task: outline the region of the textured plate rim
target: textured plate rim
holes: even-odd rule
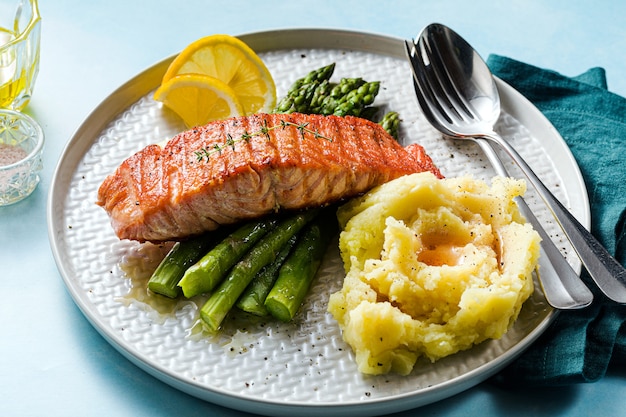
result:
[[[288,415],[296,411],[301,415],[317,415],[332,411],[344,413],[360,412],[366,416],[400,411],[425,405],[459,393],[481,382],[498,372],[530,346],[549,326],[556,317],[557,312],[553,311],[523,339],[496,359],[457,377],[428,388],[370,401],[352,401],[339,404],[297,402],[287,403],[250,398],[218,389],[210,389],[202,385],[183,380],[171,371],[132,352],[125,346],[125,342],[118,337],[91,312],[88,300],[72,286],[71,273],[63,261],[64,255],[57,244],[57,234],[61,232],[61,221],[55,210],[60,199],[66,195],[74,168],[95,139],[94,134],[99,134],[118,114],[147,93],[159,83],[164,72],[174,56],[161,61],[145,70],[126,82],[105,99],[87,116],[66,145],[55,168],[47,204],[48,233],[51,247],[55,261],[67,288],[76,304],[88,320],[105,339],[124,356],[141,369],[175,388],[204,400],[232,408],[253,413]],[[298,48],[319,48],[352,49],[377,54],[399,57],[404,57],[403,39],[366,32],[335,29],[286,29],[249,33],[238,36],[256,51],[261,52]],[[569,148],[556,130],[539,110],[516,90],[497,78],[497,85],[501,92],[503,108],[517,119],[535,135],[549,135],[550,153],[555,152],[568,161],[562,165],[570,171],[566,173],[568,179],[577,181],[574,187],[577,192],[569,198],[580,203],[573,207],[573,213],[588,229],[590,222],[590,212],[587,192],[578,166]]]

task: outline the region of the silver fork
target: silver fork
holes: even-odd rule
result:
[[[539,280],[548,303],[557,309],[572,309],[586,307],[594,300],[591,292],[580,279],[578,275],[556,247],[549,236],[523,199],[518,198],[516,202],[522,213],[542,237],[541,254],[550,261],[543,263],[539,276]],[[434,102],[438,98],[437,94],[443,94],[443,88],[436,73],[427,68],[416,45],[406,42],[406,52],[411,62],[414,73],[414,85],[418,100],[428,120],[437,128],[439,124],[436,120],[431,106],[437,106],[439,111],[443,111],[444,107],[451,112],[456,112],[452,101],[444,99]],[[479,145],[494,167],[498,175],[505,176],[509,175],[497,154],[487,140],[476,136],[471,138]],[[451,136],[448,131],[443,131],[447,136]]]

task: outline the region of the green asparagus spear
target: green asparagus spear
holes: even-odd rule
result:
[[[306,76],[302,78],[300,82],[304,84],[315,82],[320,82],[324,80],[329,80],[334,72],[335,66],[335,62],[328,65],[321,67],[315,70],[309,72]]]
[[[240,297],[236,304],[238,308],[246,312],[259,316],[266,316],[268,313],[264,305],[265,300],[273,285],[277,277],[280,268],[289,254],[298,236],[294,235],[280,251],[275,261],[270,264],[265,266],[254,278],[252,282],[248,286]]]
[[[273,113],[291,113],[296,112],[298,108],[302,109],[307,107],[313,95],[313,93],[317,85],[317,83],[302,84],[295,94],[288,94],[280,100]]]
[[[296,111],[308,113],[308,108],[314,96],[316,88],[323,83],[324,80],[328,81],[334,72],[335,64],[331,64],[317,69],[310,72],[305,76],[295,81],[290,88],[287,93],[278,103],[274,110],[274,113],[292,113]]]
[[[333,114],[339,116],[344,116],[348,115],[359,116],[364,108],[372,104],[379,90],[380,82],[375,81],[373,82],[368,82],[362,85],[355,90],[350,91],[347,95],[341,98],[334,110]]]
[[[269,232],[234,266],[200,310],[200,316],[203,322],[210,331],[217,331],[225,317],[257,273],[265,266],[274,261],[283,246],[317,214],[318,210],[307,210],[284,219],[273,229]]]
[[[334,86],[330,93],[330,97],[338,99],[346,95],[351,91],[356,89],[365,84],[365,80],[359,77],[355,78],[342,78],[338,84]]]
[[[317,112],[323,115],[329,115],[334,113],[335,109],[342,99],[351,91],[357,89],[366,82],[361,78],[342,78],[339,83],[332,88],[328,96],[324,98]]]
[[[333,86],[328,80],[324,80],[318,84],[314,91],[307,109],[306,108],[306,113],[311,114],[321,114],[321,110],[323,103],[329,96],[332,90]]]
[[[191,266],[187,270],[178,284],[182,291],[184,296],[188,298],[211,291],[225,276],[228,271],[236,264],[247,251],[273,227],[277,224],[277,220],[273,218],[265,218],[260,220],[253,220],[241,226],[227,236]]]
[[[282,98],[278,103],[273,111],[273,113],[291,113],[295,107],[294,103],[295,95],[292,95],[288,94]]]
[[[312,83],[304,84],[301,88],[297,95],[293,98],[293,102],[291,108],[285,113],[291,113],[295,112],[304,113],[309,113],[310,105],[312,101],[316,91],[320,84],[319,82],[314,82]]]
[[[284,322],[290,321],[295,315],[303,301],[317,272],[330,240],[337,231],[337,224],[335,218],[328,216],[321,216],[314,221],[301,233],[295,246],[280,270],[276,281],[265,301],[265,306],[272,316]]]
[[[217,233],[208,233],[199,237],[188,240],[175,243],[173,247],[161,262],[148,281],[148,289],[155,293],[174,298],[180,295],[180,288],[178,284],[186,269],[200,258],[216,241],[217,237]]]
[[[398,139],[398,132],[400,120],[399,115],[397,112],[392,111],[385,114],[379,123],[390,135],[396,139]]]

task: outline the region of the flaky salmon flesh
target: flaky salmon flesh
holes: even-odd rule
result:
[[[97,201],[107,212],[116,235],[121,239],[158,242],[183,239],[248,219],[256,218],[281,210],[296,210],[326,205],[364,193],[376,186],[406,174],[429,171],[442,178],[441,173],[422,147],[416,144],[403,147],[378,124],[360,118],[296,114],[261,114],[218,121],[180,133],[163,146],[149,145],[124,161],[99,187]]]

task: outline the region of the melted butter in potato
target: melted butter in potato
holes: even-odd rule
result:
[[[340,248],[347,274],[341,291],[330,296],[329,309],[340,325],[345,340],[353,348],[360,371],[371,375],[392,372],[409,374],[420,355],[433,361],[468,348],[489,338],[499,338],[505,333],[517,317],[523,303],[533,291],[532,272],[536,267],[539,254],[539,236],[522,218],[513,199],[525,192],[525,182],[505,178],[494,178],[491,187],[484,182],[465,177],[440,180],[427,172],[403,177],[383,185],[339,208],[338,217],[343,229],[340,238]]]

